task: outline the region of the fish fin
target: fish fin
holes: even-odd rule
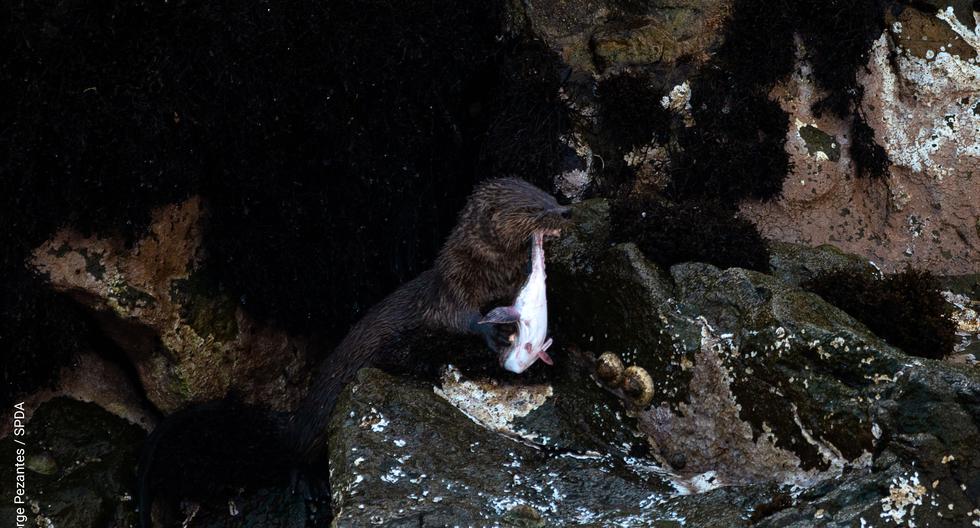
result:
[[[541,351],[546,351],[552,344],[552,338],[548,338],[543,344]]]
[[[542,360],[545,363],[549,365],[553,365],[554,363],[551,357],[550,357],[543,349],[538,351],[538,358]]]
[[[479,324],[489,323],[494,324],[512,323],[520,320],[520,313],[512,306],[505,306],[495,308],[486,314],[479,322]]]

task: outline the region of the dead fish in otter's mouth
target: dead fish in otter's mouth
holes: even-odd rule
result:
[[[479,323],[499,324],[517,322],[518,332],[512,338],[512,344],[500,353],[500,363],[506,370],[516,373],[521,373],[539,359],[552,366],[553,361],[546,351],[552,343],[552,339],[547,337],[547,306],[543,241],[545,235],[557,235],[557,231],[536,230],[531,237],[531,271],[526,281],[520,290],[512,306],[496,307],[488,313]]]

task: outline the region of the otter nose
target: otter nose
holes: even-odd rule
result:
[[[559,216],[564,219],[570,219],[572,215],[572,210],[568,207],[561,207],[556,210]]]

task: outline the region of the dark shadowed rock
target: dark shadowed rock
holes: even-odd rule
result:
[[[215,281],[201,270],[205,254],[202,239],[204,204],[197,197],[153,211],[153,220],[145,236],[130,246],[119,236],[86,236],[69,228],[60,231],[34,251],[33,265],[57,291],[67,292],[93,314],[106,334],[128,355],[151,402],[166,414],[191,403],[221,398],[236,390],[246,400],[260,402],[277,410],[291,408],[301,396],[307,382],[308,343],[248,315]]]
[[[724,270],[702,263],[677,264],[668,271],[657,268],[632,245],[608,243],[608,209],[603,201],[588,201],[575,206],[576,226],[548,248],[549,295],[557,364],[513,377],[486,371],[472,380],[451,367],[435,385],[365,369],[341,400],[331,422],[331,478],[338,525],[441,525],[447,523],[518,526],[611,524],[738,526],[756,523],[767,526],[867,525],[912,521],[919,525],[958,526],[974,517],[980,471],[970,449],[980,438],[978,430],[980,378],[974,370],[912,357],[888,345],[842,311],[792,284],[812,273],[865,263],[829,248],[778,247],[773,265],[780,277],[736,268]],[[655,388],[653,402],[643,409],[629,403],[620,387],[602,385],[595,374],[598,351],[608,351],[651,374]]]
[[[373,369],[364,369],[339,402],[331,423],[330,464],[336,526],[442,526],[446,525],[503,526],[610,525],[679,526],[685,522],[701,526],[746,526],[747,511],[771,499],[765,486],[741,490],[721,489],[694,495],[678,493],[671,476],[656,465],[613,450],[549,450],[550,439],[572,431],[560,418],[554,429],[531,431],[496,415],[496,420],[483,413],[468,418],[459,408],[513,408],[500,400],[485,407],[473,400],[494,401],[487,395],[507,393],[507,388],[476,381],[462,380],[452,372],[435,391],[431,384],[397,378]],[[543,387],[526,386],[526,396],[533,401]],[[588,372],[563,371],[588,383]],[[602,399],[602,390],[589,382],[586,389]],[[609,428],[622,427],[622,421],[604,424]],[[586,414],[591,409],[579,408],[576,412]]]
[[[792,285],[811,274],[833,269],[869,266],[862,260],[829,247],[811,249],[776,244],[772,265],[777,277],[735,268],[723,270],[704,264],[682,264],[671,267],[670,278],[647,283],[623,277],[663,277],[663,272],[641,257],[631,260],[628,267],[608,265],[611,256],[630,252],[620,245],[603,250],[601,238],[573,232],[559,261],[550,267],[553,289],[562,289],[575,280],[590,280],[579,272],[594,264],[590,278],[616,279],[576,292],[574,305],[564,307],[561,330],[605,324],[588,348],[622,350],[627,364],[632,359],[619,341],[625,334],[637,340],[627,346],[661,355],[655,361],[637,354],[635,362],[647,364],[660,390],[651,408],[636,415],[639,426],[663,460],[684,459],[681,475],[710,474],[724,485],[767,481],[806,489],[786,512],[772,519],[775,527],[793,521],[804,527],[815,520],[878,523],[883,519],[929,519],[933,524],[954,526],[969,519],[977,498],[980,467],[970,453],[970,443],[979,440],[977,399],[980,377],[975,369],[911,357],[888,345],[842,311]],[[622,327],[579,308],[625,284],[630,284],[630,298],[654,298],[662,317],[646,318],[643,325],[624,316]],[[692,330],[700,328],[700,343],[691,345]],[[674,371],[685,372],[686,385],[670,375]],[[584,223],[593,234],[602,228]],[[673,339],[665,347],[663,334]]]
[[[0,441],[0,450],[11,471],[0,485],[4,499],[0,512],[8,526],[14,526],[15,512],[13,502],[16,449],[23,448],[26,460],[25,485],[28,526],[83,527],[106,526],[131,526],[136,522],[134,491],[137,453],[145,434],[141,428],[109,413],[96,405],[59,397],[45,403],[36,409],[25,408],[28,418],[24,436],[8,436]],[[15,438],[25,444],[16,444]]]
[[[855,255],[844,252],[834,246],[827,244],[816,247],[777,241],[769,241],[770,259],[769,264],[772,276],[789,285],[797,286],[820,275],[837,271],[849,270],[864,271],[874,274],[875,270],[868,260]]]

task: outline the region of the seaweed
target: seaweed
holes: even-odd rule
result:
[[[840,117],[845,117],[854,112],[863,94],[863,90],[858,83],[855,72],[867,64],[872,43],[882,34],[885,27],[885,16],[886,3],[881,0],[810,0],[799,3],[796,10],[797,24],[806,52],[806,58],[811,65],[814,78],[818,85],[829,92],[824,98],[814,103],[813,110],[818,116],[826,110]]]
[[[662,93],[655,88],[648,77],[634,73],[623,73],[608,77],[598,83],[596,93],[599,104],[599,120],[602,131],[619,151],[619,157],[637,147],[647,144],[653,140],[663,143],[667,141],[671,119],[670,113],[661,104]]]
[[[473,100],[488,99],[486,103],[471,105],[467,112],[466,126],[477,145],[474,172],[481,177],[516,176],[531,182],[542,188],[550,188],[556,175],[562,172],[564,159],[575,152],[560,139],[571,127],[568,106],[561,100],[560,91],[563,83],[558,55],[537,39],[528,38],[506,43],[497,54],[489,69],[492,76],[484,82],[479,77],[473,81],[473,90],[482,94]]]
[[[695,126],[680,130],[677,143],[681,149],[673,158],[671,196],[684,201],[700,196],[735,204],[746,198],[765,200],[775,199],[781,194],[782,182],[790,168],[789,159],[784,147],[789,125],[788,115],[767,95],[773,85],[790,74],[795,62],[793,39],[794,25],[792,3],[739,0],[734,3],[732,17],[726,26],[724,43],[711,61],[702,68],[702,73],[692,80],[691,103]]]
[[[735,211],[723,203],[702,200],[668,204],[646,198],[630,198],[612,202],[610,211],[611,230],[617,242],[634,242],[649,259],[665,269],[675,264],[686,262],[706,262],[722,268],[737,267],[765,272],[769,269],[769,252],[766,244],[752,222],[735,216]]]
[[[733,14],[725,28],[725,40],[712,59],[692,81],[692,108],[696,126],[681,130],[678,135],[679,152],[673,157],[673,197],[683,199],[703,196],[735,203],[744,199],[771,200],[781,195],[782,181],[790,168],[788,154],[783,150],[789,122],[777,103],[769,99],[768,94],[776,83],[787,78],[794,68],[796,48],[794,33],[800,36],[817,84],[829,93],[812,107],[817,114],[828,110],[842,118],[857,112],[863,92],[857,81],[856,71],[867,63],[871,46],[884,29],[886,4],[882,1],[817,0],[762,2],[755,0],[736,0],[733,4]],[[858,161],[859,175],[881,175],[885,154],[861,126],[867,124],[856,118],[852,155]]]
[[[883,178],[888,175],[888,169],[891,163],[884,148],[875,141],[875,132],[867,123],[861,114],[856,114],[852,122],[852,134],[850,152],[855,168],[856,173],[858,177],[873,178]]]
[[[672,158],[672,179],[669,191],[672,197],[679,200],[688,200],[700,197],[735,204],[746,198],[765,200],[775,199],[781,194],[783,181],[790,168],[789,158],[784,148],[789,126],[788,116],[776,102],[754,89],[740,87],[733,77],[722,74],[703,77],[692,86],[691,104],[696,126],[684,129],[677,139],[682,151]]]
[[[910,269],[880,278],[870,273],[857,270],[838,271],[818,276],[802,284],[803,288],[819,295],[832,304],[848,313],[886,341],[912,355],[928,358],[941,359],[951,354],[956,341],[952,307],[940,293],[940,284],[935,276],[929,271]]]

